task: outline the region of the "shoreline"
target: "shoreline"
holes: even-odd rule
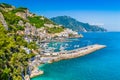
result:
[[[44,64],[46,63],[50,63],[57,62],[63,60],[75,58],[87,55],[98,50],[102,49],[106,47],[105,45],[94,44],[94,45],[87,46],[85,47],[72,50],[63,52],[56,52],[52,54],[57,54],[53,56],[54,55],[44,56],[38,57],[38,56],[36,57],[40,59],[33,61],[37,63],[37,65],[33,65],[33,63],[34,62],[29,63],[32,64],[32,68],[33,67],[35,68],[31,71],[30,78],[35,78],[33,77],[39,76],[45,73],[44,72],[44,71],[37,69],[39,68],[37,67],[42,65],[41,62]],[[24,80],[28,80],[30,79],[26,79]],[[45,61],[44,63],[42,62]]]

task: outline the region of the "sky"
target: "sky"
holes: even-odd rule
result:
[[[120,0],[0,0],[0,3],[4,2],[5,3],[11,4],[17,7],[21,7],[21,6],[29,8],[30,11],[39,15],[41,15],[45,16],[49,18],[58,16],[62,16],[67,15],[65,16],[70,16],[78,20],[78,21],[88,23],[94,25],[99,25],[105,28],[109,31],[120,31]]]

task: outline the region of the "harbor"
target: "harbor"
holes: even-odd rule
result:
[[[37,55],[33,61],[29,62],[29,66],[31,71],[30,75],[30,79],[31,78],[44,74],[44,71],[38,69],[38,66],[42,66],[40,65],[47,63],[51,63],[56,62],[62,60],[75,58],[83,56],[91,53],[106,47],[105,45],[94,44],[94,45],[87,46],[85,47],[72,50],[68,51],[61,52],[47,53],[43,53],[46,55]]]

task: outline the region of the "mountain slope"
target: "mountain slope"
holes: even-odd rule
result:
[[[7,27],[9,31],[10,30],[12,26],[12,30],[14,26],[14,30],[16,28],[23,27],[24,29],[26,28],[25,24],[28,23],[30,24],[26,26],[28,26],[28,27],[32,26],[38,29],[40,28],[44,28],[44,30],[48,33],[54,33],[54,32],[55,31],[50,31],[51,27],[52,28],[56,30],[55,34],[56,33],[62,32],[64,30],[63,26],[60,26],[53,22],[47,18],[43,16],[39,16],[35,14],[30,12],[27,8],[21,7],[17,8],[11,5],[4,3],[0,3],[0,23],[2,23],[7,30]]]
[[[87,23],[80,22],[76,20],[75,19],[68,16],[57,16],[59,17],[55,17],[51,18],[52,21],[60,25],[62,25],[66,27],[67,28],[69,28],[75,31],[82,32],[102,32],[107,31],[107,30],[103,28],[96,25],[91,25]]]
[[[36,66],[39,64],[29,65],[30,59],[37,55],[41,54],[42,50],[40,46],[41,44],[39,43],[43,42],[52,41],[50,40],[55,38],[55,39],[63,37],[72,37],[79,36],[76,32],[69,29],[67,29],[62,26],[58,25],[49,19],[43,16],[39,16],[30,12],[27,8],[21,7],[17,8],[11,5],[4,3],[0,3],[0,80],[26,80],[26,76],[27,76],[33,73],[33,75],[35,70],[36,72]],[[28,73],[29,72],[31,73]]]

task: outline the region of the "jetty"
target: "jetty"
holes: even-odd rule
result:
[[[45,52],[45,55],[37,55],[37,56],[34,61],[33,61],[29,63],[31,65],[28,67],[33,67],[31,72],[30,77],[31,78],[44,74],[44,71],[39,70],[38,67],[39,66],[42,64],[47,63],[51,63],[56,62],[62,60],[75,58],[83,56],[91,53],[106,47],[105,45],[94,44],[94,45],[87,46],[85,47],[72,50],[69,51],[59,52],[50,53],[49,56],[47,52],[47,56]]]

